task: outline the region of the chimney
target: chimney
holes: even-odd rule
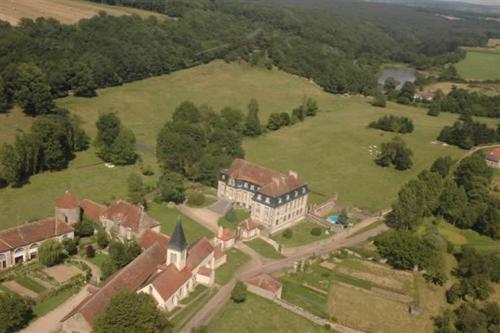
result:
[[[290,170],[289,171],[289,176],[290,176],[296,179],[298,178],[298,173],[294,171]]]

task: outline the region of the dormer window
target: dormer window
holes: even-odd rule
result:
[[[298,191],[295,191],[295,197],[299,196],[298,195]]]
[[[288,202],[290,199],[290,195],[287,194],[286,199]]]
[[[278,200],[279,205],[280,204],[282,203],[282,199],[280,197]]]
[[[244,184],[244,188],[248,188],[248,183],[245,182]]]
[[[270,202],[270,198],[268,197],[266,197],[265,202],[269,204]]]
[[[256,188],[254,187],[256,186],[252,185],[250,186],[251,190],[254,190]]]
[[[261,201],[262,197],[259,193],[257,196],[257,200],[260,201]]]
[[[306,188],[303,188],[302,191],[303,195],[306,191]]]

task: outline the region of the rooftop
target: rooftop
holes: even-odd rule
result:
[[[61,197],[56,200],[55,205],[56,208],[70,209],[79,208],[79,201],[72,193],[67,190]]]
[[[495,149],[488,150],[484,153],[487,160],[493,161],[496,162],[500,161],[500,148],[493,148]]]
[[[140,231],[141,227],[144,229],[148,229],[160,225],[159,222],[151,218],[148,214],[144,212],[144,208],[140,206],[133,205],[123,200],[119,200],[108,208],[103,215],[107,218],[113,221],[118,222],[124,227],[129,228],[135,232]]]
[[[277,292],[282,286],[282,283],[269,275],[264,273],[260,274],[252,277],[247,280],[246,281],[247,284],[250,284],[273,293]]]

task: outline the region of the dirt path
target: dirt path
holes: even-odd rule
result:
[[[257,260],[253,258],[250,263],[244,266],[237,272],[235,277],[228,284],[224,285],[210,301],[185,325],[181,332],[189,333],[192,329],[202,325],[208,324],[211,319],[222,307],[229,298],[237,279],[245,279],[260,273],[266,273],[270,274],[277,273],[282,273],[292,268],[296,261],[303,260],[314,254],[318,255],[325,254],[342,247],[355,245],[362,242],[371,237],[375,236],[388,230],[388,227],[384,224],[360,234],[348,239],[348,237],[362,228],[380,219],[380,217],[367,220],[359,227],[354,227],[348,230],[344,233],[338,234],[330,239],[326,242],[320,241],[300,247],[300,249],[289,254],[287,258],[262,264],[259,264]]]
[[[89,294],[87,290],[87,286],[84,286],[80,292],[73,296],[64,303],[44,316],[34,321],[26,328],[20,331],[20,333],[49,333],[56,332],[60,331],[61,327],[60,320],[76,307],[80,303],[86,298]]]

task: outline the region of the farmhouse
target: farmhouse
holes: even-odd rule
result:
[[[414,99],[417,101],[423,101],[430,102],[432,101],[434,97],[434,93],[431,91],[417,91],[414,96]]]
[[[488,150],[484,153],[484,154],[487,164],[492,167],[500,169],[500,148],[494,148],[496,149]]]
[[[104,285],[77,306],[61,320],[64,332],[73,332],[84,333],[91,332],[93,324],[96,318],[104,313],[105,309],[111,298],[121,291],[126,290],[146,293],[152,296],[157,303],[158,307],[166,311],[170,311],[178,306],[179,302],[190,294],[198,284],[209,286],[214,285],[214,273],[216,266],[216,255],[219,261],[225,262],[225,254],[221,253],[216,254],[216,249],[205,237],[198,241],[190,247],[186,240],[181,221],[178,219],[174,232],[171,237],[158,233],[153,230],[145,230],[138,242],[144,250],[140,255],[124,268],[109,278]]]
[[[236,206],[250,211],[252,220],[268,229],[271,234],[296,223],[304,218],[307,210],[308,186],[295,172],[291,171],[287,175],[249,162],[242,159],[235,159],[229,169],[221,170],[218,185],[218,197],[230,201]]]

